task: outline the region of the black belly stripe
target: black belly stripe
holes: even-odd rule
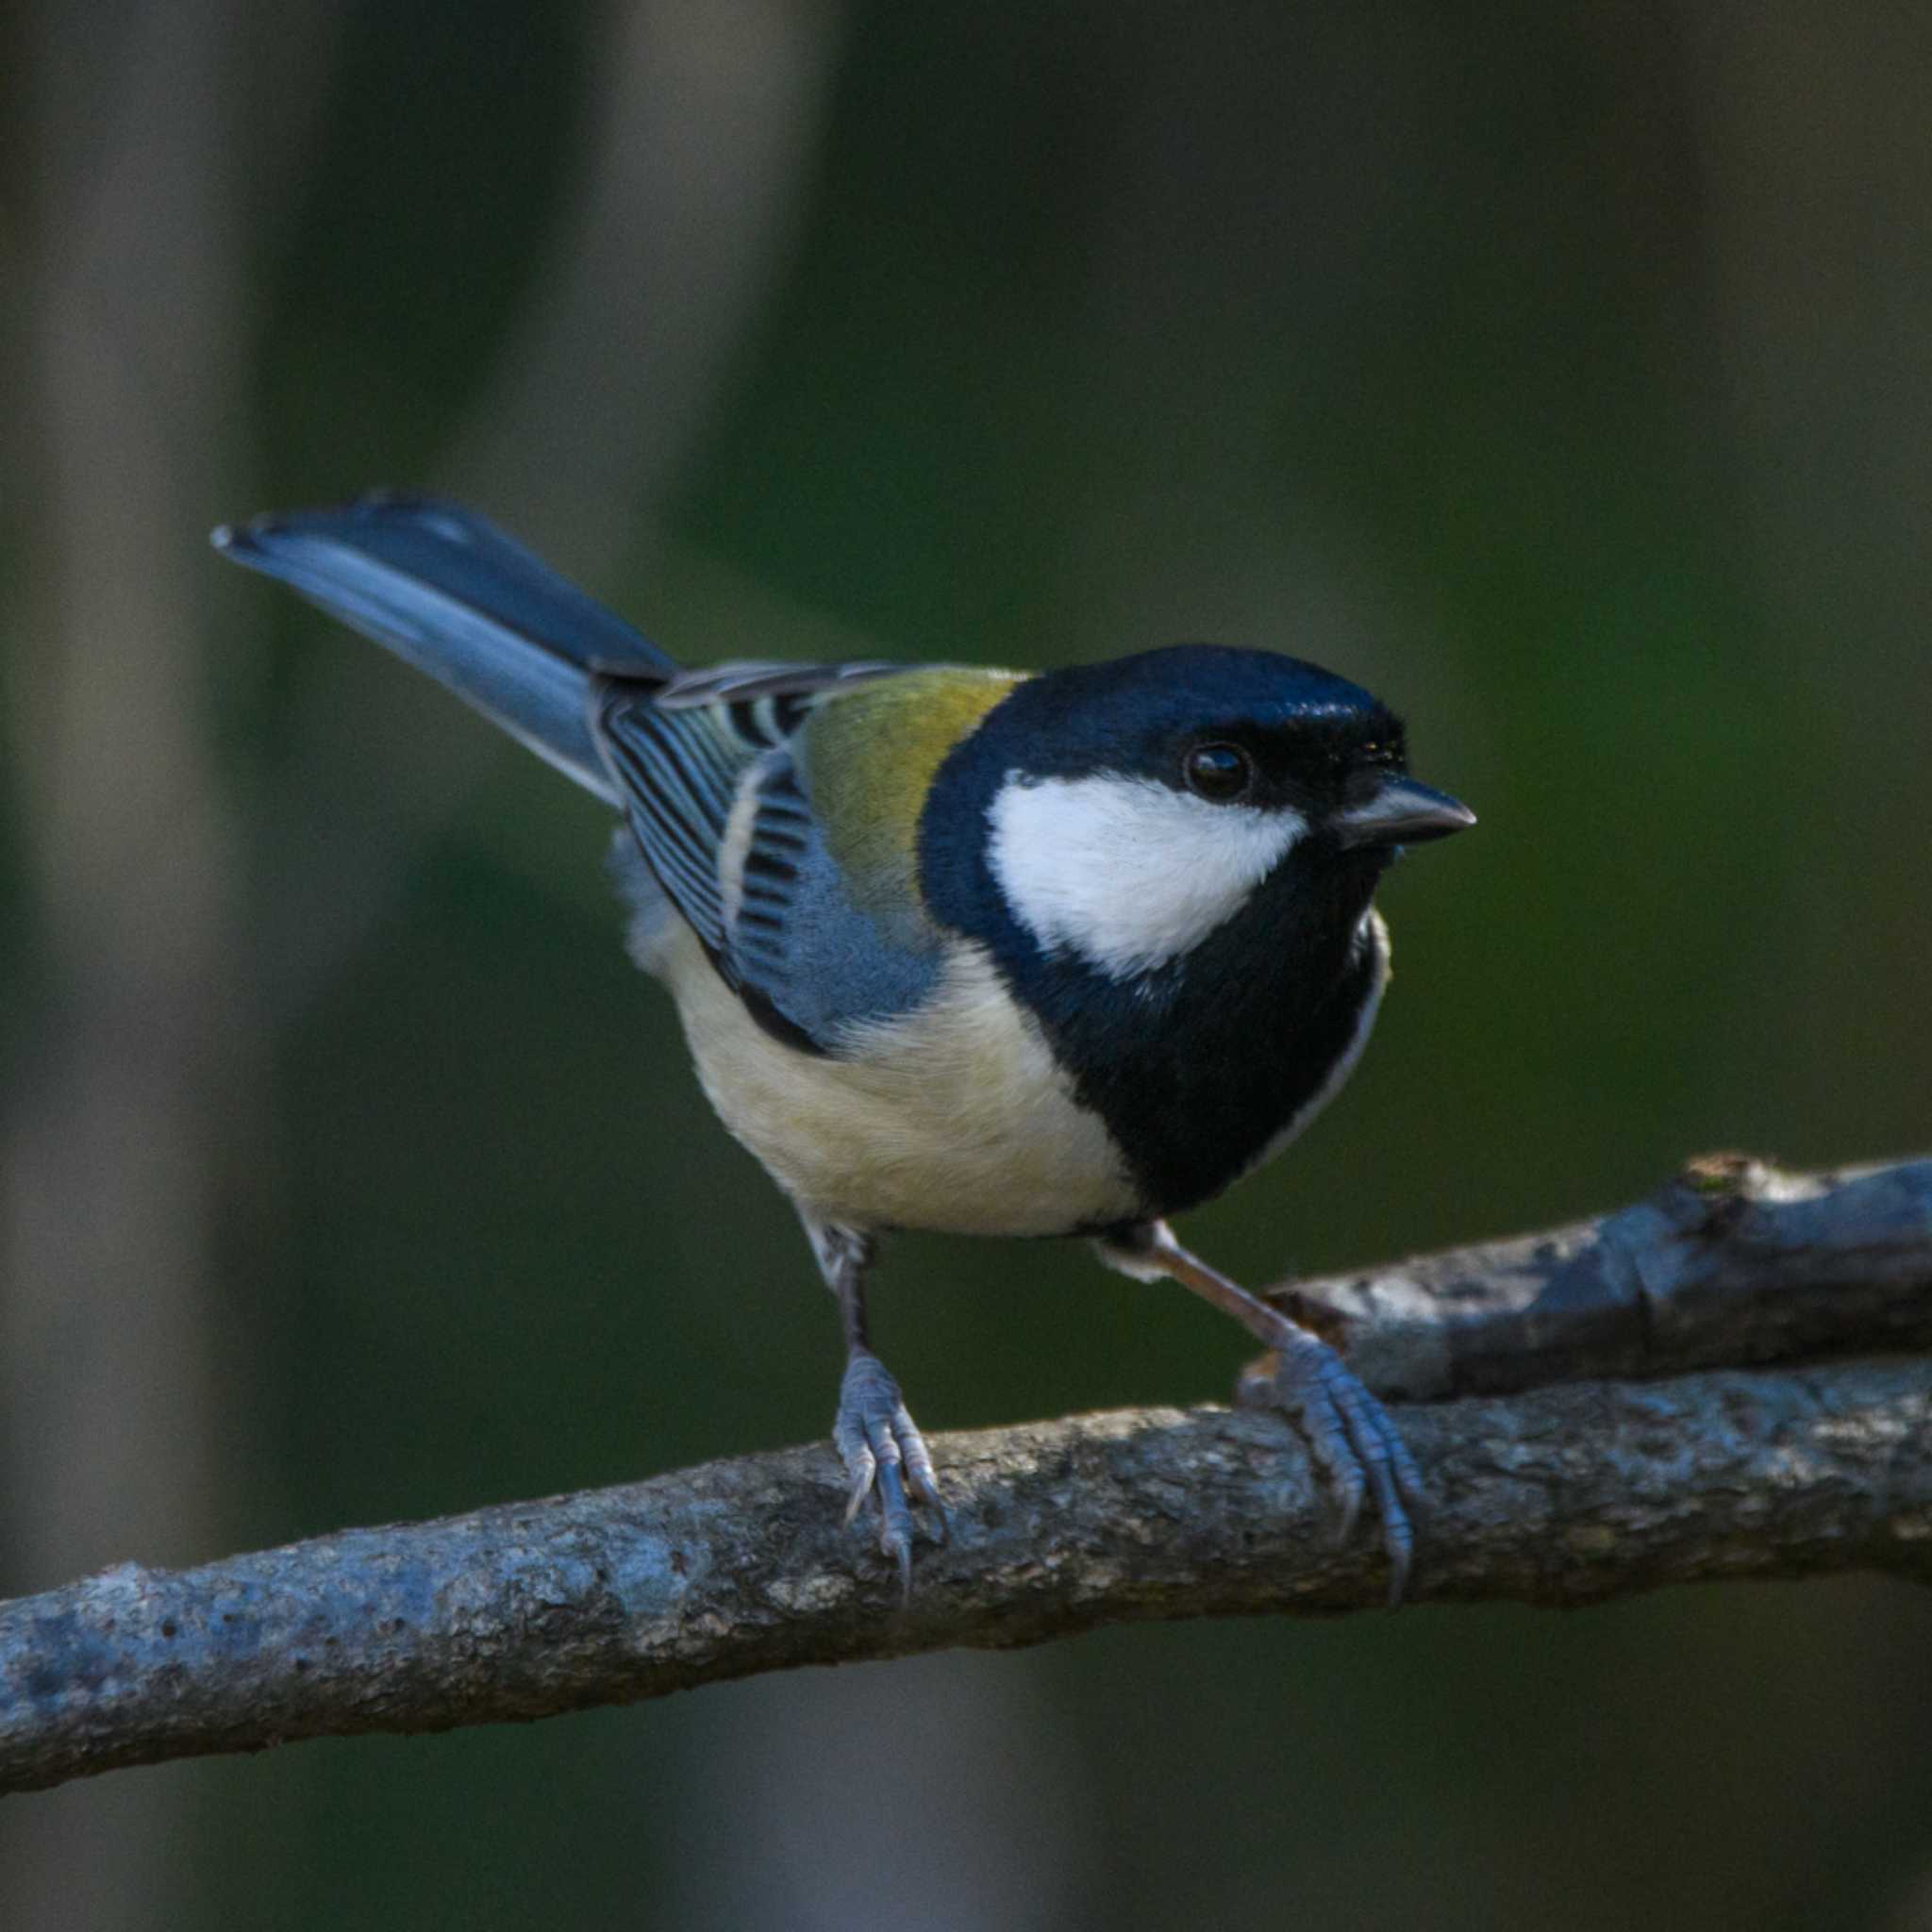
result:
[[[1075,1098],[1100,1115],[1128,1162],[1148,1215],[1174,1214],[1212,1199],[1251,1168],[1279,1133],[1319,1094],[1355,1041],[1364,1006],[1374,997],[1382,962],[1362,921],[1373,881],[1341,903],[1327,894],[1270,893],[1171,967],[1125,985],[1065,958],[1022,963],[1018,974],[1061,1062],[1074,1075]]]

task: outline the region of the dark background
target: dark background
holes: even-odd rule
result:
[[[622,957],[597,809],[425,683],[206,550],[217,520],[397,483],[472,498],[687,657],[881,655],[1049,664],[1200,636],[1287,647],[1358,677],[1408,715],[1417,771],[1472,801],[1483,824],[1390,881],[1397,983],[1364,1070],[1304,1147],[1185,1232],[1250,1277],[1371,1260],[1613,1206],[1719,1144],[1819,1164],[1923,1147],[1928,1103],[1927,429],[1932,427],[1932,15],[1891,7],[784,5],[16,4],[0,14],[0,1199],[1,1591],[593,1483],[822,1433],[836,1388],[837,1325],[787,1208],[699,1099],[664,999]],[[0,1923],[10,1928],[645,1926],[1932,1926],[1932,1607],[1901,1587],[1857,1581],[1680,1591],[1570,1616],[1493,1608],[1124,1630],[1024,1656],[963,1656],[769,1680],[522,1729],[319,1744],[14,1800],[0,1817]],[[1182,1294],[1104,1276],[1078,1249],[904,1240],[875,1299],[879,1338],[928,1430],[1226,1391],[1241,1339]]]

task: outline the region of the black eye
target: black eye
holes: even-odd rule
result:
[[[1196,747],[1186,755],[1183,773],[1190,790],[1208,802],[1224,803],[1240,799],[1249,789],[1254,779],[1254,764],[1248,754],[1235,744],[1212,743]]]

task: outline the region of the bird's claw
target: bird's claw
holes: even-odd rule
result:
[[[1414,1531],[1406,1504],[1419,1506],[1424,1492],[1420,1469],[1384,1407],[1327,1343],[1292,1329],[1279,1340],[1271,1357],[1243,1374],[1237,1395],[1242,1405],[1267,1407],[1287,1412],[1303,1428],[1315,1459],[1336,1490],[1341,1509],[1337,1546],[1346,1542],[1356,1529],[1365,1499],[1372,1494],[1383,1520],[1383,1544],[1390,1565],[1389,1607],[1395,1607],[1402,1600],[1413,1557]]]
[[[914,1503],[931,1508],[940,1541],[949,1540],[949,1525],[930,1456],[893,1377],[869,1350],[854,1350],[847,1362],[832,1437],[850,1482],[843,1520],[850,1525],[870,1496],[878,1507],[880,1548],[898,1569],[902,1599],[910,1597]]]

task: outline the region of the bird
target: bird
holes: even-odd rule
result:
[[[950,664],[730,662],[690,670],[477,513],[451,500],[378,491],[336,508],[263,515],[212,532],[218,552],[287,586],[451,690],[617,814],[610,861],[634,959],[670,989],[705,1095],[793,1204],[841,1318],[845,1357],[831,1439],[844,1474],[847,1525],[866,1510],[908,1599],[917,1533],[949,1534],[941,1483],[927,1445],[871,1339],[864,1289],[880,1237],[895,1231],[1085,1239],[1105,1264],[1139,1280],[1171,1278],[1237,1320],[1266,1348],[1241,1386],[1297,1423],[1337,1499],[1341,1541],[1372,1498],[1381,1521],[1391,1607],[1406,1591],[1424,1484],[1387,1410],[1306,1316],[1249,1291],[1181,1245],[1170,1224],[1279,1154],[1335,1095],[1361,1056],[1390,976],[1390,939],[1374,894],[1399,853],[1474,824],[1467,806],[1408,775],[1404,725],[1369,691],[1310,662],[1269,650],[1193,642],[1033,672]]]

